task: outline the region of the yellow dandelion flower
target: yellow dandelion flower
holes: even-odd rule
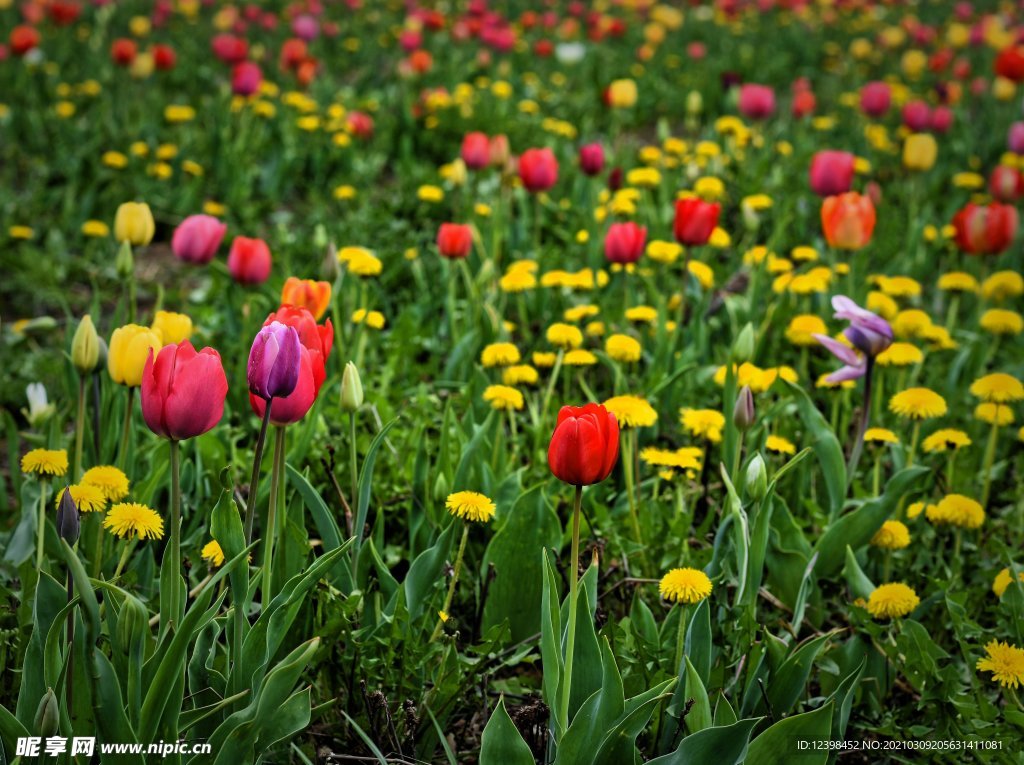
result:
[[[907,511],[907,517],[912,520],[920,516],[923,512],[927,515],[928,511],[936,506],[932,504],[923,502],[915,502],[908,506]]]
[[[704,263],[692,260],[687,263],[687,269],[701,287],[706,290],[713,288],[715,283],[714,278],[714,273],[711,267]]]
[[[105,510],[108,500],[100,488],[93,485],[82,483],[63,488],[56,494],[55,504],[58,508],[66,490],[70,491],[70,495],[80,513],[91,512],[99,512]]]
[[[537,287],[537,280],[534,274],[530,270],[519,268],[521,269],[510,269],[500,278],[499,285],[502,291],[508,293],[514,293],[523,292]]]
[[[105,222],[97,220],[86,220],[81,227],[81,232],[84,236],[92,238],[103,238],[109,236],[109,227]]]
[[[938,430],[927,437],[923,442],[922,447],[925,452],[930,453],[944,452],[950,449],[957,450],[973,443],[966,433],[960,430],[947,428]]]
[[[902,549],[908,547],[911,541],[908,528],[902,522],[894,520],[887,520],[883,524],[870,540],[871,545],[882,549],[893,550]]]
[[[996,576],[992,584],[992,591],[997,597],[1001,598],[1012,582],[1011,570],[1007,567],[1002,569]],[[1018,572],[1018,578],[1020,582],[1024,583],[1024,571]]]
[[[564,364],[568,366],[591,366],[597,363],[598,359],[592,352],[584,349],[574,349],[566,353],[563,358]]]
[[[886,366],[901,367],[921,363],[924,357],[922,351],[914,345],[904,342],[894,342],[884,351],[876,356],[876,362],[882,366]]]
[[[657,420],[657,412],[644,398],[633,395],[619,395],[605,401],[604,405],[616,418],[620,426],[624,428],[637,427],[647,427],[653,425]]]
[[[889,407],[895,414],[912,419],[928,419],[946,415],[947,407],[945,400],[938,394],[927,388],[917,387],[908,389],[896,394],[890,399]]]
[[[1008,406],[992,402],[978,404],[974,411],[975,418],[988,424],[1000,427],[1012,424],[1014,421],[1014,413]]]
[[[979,323],[982,329],[996,335],[1018,335],[1024,328],[1024,318],[1017,312],[1005,309],[989,309],[982,316]]]
[[[865,431],[864,438],[865,442],[884,443],[899,443],[899,438],[893,431],[883,428],[870,428]]]
[[[815,388],[838,389],[851,389],[856,387],[855,381],[849,380],[838,382],[834,382],[829,379],[831,373],[824,373],[818,377],[815,383]]]
[[[885,294],[891,297],[914,297],[920,295],[922,290],[920,283],[910,277],[904,276],[879,276],[876,283],[880,290]]]
[[[997,682],[1003,687],[1016,689],[1024,683],[1024,649],[1005,643],[994,640],[987,644],[985,648],[987,656],[978,660],[976,667],[980,671],[991,672],[993,680]]]
[[[66,450],[54,450],[37,448],[26,453],[20,463],[22,472],[47,477],[64,475],[68,468],[68,459]]]
[[[643,305],[630,308],[625,311],[625,317],[628,321],[640,323],[653,323],[657,318],[657,310],[652,307]]]
[[[876,587],[869,597],[867,604],[867,609],[872,616],[877,619],[886,618],[890,619],[903,617],[911,613],[920,604],[920,599],[912,588],[903,583],[888,583]]]
[[[220,567],[225,562],[225,557],[222,548],[216,540],[212,540],[202,547],[201,554],[202,559],[208,562],[212,567]]]
[[[444,192],[441,187],[434,185],[421,185],[417,191],[417,198],[421,201],[432,203],[440,203],[444,198]]]
[[[624,334],[613,334],[606,339],[605,344],[605,351],[611,358],[617,361],[627,363],[631,363],[639,361],[642,355],[642,346],[636,339]]]
[[[579,347],[583,342],[583,336],[582,332],[578,327],[564,323],[556,323],[547,328],[546,334],[546,338],[548,342],[557,347],[567,350]]]
[[[659,590],[662,598],[668,601],[692,605],[705,599],[712,593],[712,584],[705,572],[691,568],[674,568],[664,575],[659,584]]]
[[[555,365],[557,358],[557,354],[553,352],[534,352],[531,357],[532,362],[534,366],[542,368],[549,368]]]
[[[796,448],[792,442],[783,437],[775,435],[769,435],[766,440],[765,447],[770,451],[785,454],[795,454]]]
[[[353,311],[351,319],[354,324],[364,324],[374,330],[380,330],[384,328],[386,324],[386,320],[383,314],[379,311],[362,308]]]
[[[927,519],[937,525],[951,525],[968,529],[976,529],[983,525],[985,518],[985,513],[980,503],[968,497],[958,494],[948,494],[936,504],[928,506],[925,511]]]
[[[986,402],[1005,403],[1024,399],[1024,385],[1016,378],[1006,373],[992,373],[975,380],[970,387],[970,393]]]
[[[135,536],[140,540],[149,539],[159,539],[163,537],[163,522],[160,516],[152,509],[139,503],[120,503],[110,508],[103,522],[104,527],[120,538]]]
[[[107,500],[111,502],[117,502],[125,498],[129,492],[130,483],[126,475],[119,468],[112,466],[96,466],[84,472],[80,483],[98,487],[104,494]]]
[[[918,309],[909,309],[899,312],[892,320],[892,326],[895,336],[904,339],[919,337],[926,329],[932,325],[932,320],[925,312]]]
[[[977,280],[973,275],[965,272],[949,272],[941,276],[937,283],[938,288],[943,291],[962,292],[977,292],[979,288]]]
[[[495,514],[495,505],[493,501],[481,493],[470,491],[461,491],[450,494],[447,498],[445,505],[447,510],[453,515],[464,520],[478,522],[488,522]]]
[[[722,430],[725,425],[725,417],[720,411],[708,409],[693,409],[685,408],[680,410],[681,423],[683,428],[691,435],[697,438],[704,438],[714,443],[719,443],[722,438]]]
[[[670,264],[676,261],[682,254],[682,247],[678,243],[661,240],[652,240],[647,246],[646,251],[646,255],[652,260],[659,263]]]
[[[539,377],[538,371],[533,366],[526,364],[518,364],[505,367],[502,372],[502,383],[509,386],[520,385],[533,385],[537,384]]]
[[[517,411],[522,409],[524,405],[524,401],[523,394],[515,388],[505,385],[490,385],[485,390],[483,394],[483,399],[491,404],[492,408],[498,410],[513,410]]]
[[[827,334],[827,328],[825,322],[818,316],[811,314],[805,314],[794,317],[790,322],[785,333],[786,337],[792,345],[803,346],[812,346],[818,343],[811,335],[815,334]]]
[[[998,302],[1024,294],[1024,277],[1017,271],[1006,270],[997,272],[985,279],[981,286],[981,290],[985,299]]]
[[[890,321],[892,321],[899,313],[899,307],[894,299],[880,291],[874,290],[868,293],[865,306],[869,310]]]
[[[481,354],[481,362],[483,366],[488,368],[498,366],[502,367],[512,365],[520,361],[521,357],[519,350],[513,343],[505,342],[500,342],[486,345]]]

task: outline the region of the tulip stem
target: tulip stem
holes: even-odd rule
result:
[[[349,412],[350,463],[350,502],[354,505],[358,506],[358,500],[357,496],[358,484],[357,445],[356,412]],[[356,531],[361,535],[362,529]]]
[[[261,466],[267,433],[270,420],[273,397],[266,401],[265,413],[263,417],[260,431],[255,449],[253,466],[248,497],[246,504],[245,527],[245,537],[247,545],[251,543],[252,537],[259,482],[261,470]]]
[[[870,420],[871,412],[872,382],[874,367],[874,357],[867,356],[864,380],[864,393],[859,421],[853,449],[852,448],[847,466],[847,487],[851,486],[853,481],[855,472],[863,449],[864,437]]]
[[[559,727],[563,734],[567,730],[569,723],[569,705],[570,701],[577,617],[579,550],[580,522],[583,489],[583,485],[577,485],[575,489],[570,567],[569,617],[562,687],[562,695],[559,712]]]
[[[433,642],[440,636],[445,620],[449,615],[452,602],[463,560],[467,543],[469,530],[469,522],[464,522],[463,529],[453,569],[453,574],[446,595],[442,611],[444,617],[439,616],[429,642]]]
[[[181,593],[178,579],[181,572],[181,554],[180,549],[181,527],[181,497],[180,474],[180,460],[179,441],[170,439],[171,501],[170,537],[164,554],[170,556],[170,562],[175,567],[172,579],[172,590],[170,598],[170,613],[167,617],[168,621],[173,622],[176,628],[180,623],[182,612]]]
[[[999,405],[997,404],[992,426],[986,448],[982,470],[983,478],[983,488],[981,498],[981,502],[982,508],[986,508],[988,503],[991,487],[991,472],[995,457],[998,437],[998,429]]]
[[[272,588],[271,578],[273,549],[276,529],[276,519],[279,489],[282,469],[284,461],[285,431],[284,426],[276,426],[275,442],[267,526],[264,536],[263,545],[262,596],[263,611],[266,612],[271,600]]]
[[[75,482],[79,481],[82,474],[83,454],[84,432],[84,427],[86,415],[86,377],[79,375],[78,406],[76,424],[75,449],[74,478]]]
[[[133,411],[135,388],[129,386],[128,391],[119,452],[118,457],[118,466],[122,471],[126,470]]]
[[[37,527],[37,543],[36,566],[37,572],[41,572],[44,556],[46,513],[46,503],[48,484],[48,480],[44,478],[40,482],[40,494],[38,510]]]

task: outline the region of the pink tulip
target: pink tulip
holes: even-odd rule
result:
[[[174,254],[183,261],[196,264],[206,264],[212,260],[224,237],[227,225],[211,215],[197,214],[185,218],[174,231],[171,244]]]

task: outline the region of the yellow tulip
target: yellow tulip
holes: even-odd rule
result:
[[[162,346],[160,333],[152,329],[134,324],[127,324],[115,330],[111,336],[108,352],[108,372],[115,382],[131,387],[136,387],[140,385],[145,364],[150,352],[157,353]]]
[[[152,241],[155,231],[155,223],[149,207],[146,203],[125,202],[119,206],[115,216],[114,225],[115,238],[120,242],[126,241],[135,246],[145,246]]]
[[[151,329],[160,333],[160,337],[163,345],[178,344],[190,337],[193,329],[193,323],[190,317],[184,314],[166,311],[157,311],[151,325]]]
[[[620,79],[612,82],[609,87],[608,92],[608,101],[611,106],[615,108],[630,108],[634,106],[638,98],[637,86],[634,80],[630,79]]]
[[[924,133],[910,134],[904,142],[903,151],[903,164],[908,170],[926,171],[932,168],[936,161],[938,149],[936,139],[930,134]]]
[[[81,374],[87,374],[95,369],[99,361],[100,344],[97,332],[89,314],[85,314],[80,322],[74,334],[72,342],[71,355],[73,363]]]

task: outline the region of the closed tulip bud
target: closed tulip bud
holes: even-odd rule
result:
[[[600,174],[604,168],[605,160],[604,150],[600,143],[592,143],[580,147],[579,158],[580,166],[583,173],[589,176],[594,176]]]
[[[141,408],[146,425],[157,435],[175,441],[196,437],[210,431],[222,418],[228,386],[221,359],[216,350],[207,347],[197,352],[188,340],[181,343],[165,345],[158,353],[151,352],[147,358],[141,382]]]
[[[612,82],[609,87],[607,93],[608,104],[614,108],[631,108],[637,103],[638,93],[636,82],[631,79],[620,79]]]
[[[152,241],[155,231],[155,223],[150,209],[147,203],[126,202],[119,206],[116,213],[114,223],[114,235],[116,240],[120,242],[127,242],[134,246],[146,246]]]
[[[929,133],[916,133],[907,137],[904,143],[902,159],[905,169],[917,171],[927,171],[935,164],[938,149],[936,139]]]
[[[59,537],[67,541],[69,545],[74,545],[79,536],[80,526],[79,510],[71,494],[70,487],[66,487],[62,494],[58,507],[56,521],[56,525]]]
[[[272,257],[271,252],[266,242],[261,239],[238,236],[232,242],[228,257],[227,265],[230,274],[237,283],[245,285],[258,285],[263,283],[269,276],[272,266]],[[290,299],[300,299],[295,297],[297,292],[285,289]],[[331,297],[328,283],[327,300]],[[327,284],[327,282],[309,282],[313,284]],[[282,300],[286,299],[283,292]]]
[[[730,359],[733,363],[738,364],[749,362],[753,356],[755,348],[755,339],[754,330],[752,324],[747,323],[743,328],[737,337],[732,347],[730,355]]]
[[[752,426],[756,420],[756,413],[754,400],[752,392],[749,386],[744,385],[737,397],[733,413],[733,419],[734,423],[738,429],[745,432]]]
[[[117,635],[120,645],[127,647],[138,641],[142,640],[148,633],[148,620],[149,616],[146,608],[138,598],[129,594],[124,599],[117,620]]]
[[[759,453],[754,456],[748,465],[745,476],[745,486],[747,493],[753,500],[758,501],[762,500],[767,493],[767,470],[763,459]]]
[[[464,136],[461,148],[460,156],[467,167],[472,170],[479,170],[485,168],[490,164],[491,158],[490,141],[487,135],[481,132],[470,132]]]
[[[79,323],[72,340],[71,355],[74,366],[82,374],[88,374],[95,370],[99,362],[100,352],[100,341],[95,326],[92,321],[90,315],[86,314]]]
[[[364,394],[358,369],[353,362],[348,361],[344,369],[341,390],[341,406],[343,411],[354,412],[358,410],[362,405],[364,401]]]
[[[685,104],[686,112],[689,115],[695,117],[700,115],[703,110],[703,98],[701,92],[696,90],[691,90],[687,95]]]
[[[706,244],[718,223],[720,208],[719,203],[709,203],[695,197],[676,200],[675,217],[673,227],[676,241],[684,245],[697,246]]]
[[[438,501],[443,502],[450,493],[448,482],[444,472],[440,470],[434,483],[433,497]]]
[[[876,81],[868,83],[861,88],[860,97],[861,108],[864,113],[872,117],[881,117],[890,107],[892,98],[890,86],[884,82]]]
[[[162,342],[160,334],[149,328],[133,324],[128,324],[114,330],[110,340],[107,358],[108,371],[114,382],[131,387],[138,387],[141,383],[144,369],[151,350],[154,354],[161,349]]]
[[[771,116],[775,111],[776,106],[774,90],[770,86],[748,83],[741,86],[739,94],[738,107],[741,114],[750,119],[760,120]]]
[[[278,321],[273,321],[258,332],[250,351],[247,370],[247,382],[251,393],[265,400],[286,397],[294,391],[299,380],[301,355],[299,335],[296,329]]]
[[[444,257],[450,259],[460,259],[468,256],[472,247],[472,228],[467,224],[442,223],[439,228],[437,236],[437,244],[440,254]]]
[[[58,734],[60,720],[58,700],[52,688],[48,688],[39,703],[34,719],[34,730],[40,737],[47,738]]]
[[[165,345],[181,343],[192,335],[193,323],[190,317],[184,314],[166,311],[157,311],[152,322],[151,329],[160,333],[161,342]]]
[[[630,221],[611,224],[606,234],[604,244],[604,251],[606,259],[610,262],[623,264],[634,263],[642,256],[645,248],[647,229]]]
[[[524,188],[531,193],[548,190],[556,183],[558,176],[558,162],[550,148],[533,148],[523,152],[519,159],[519,174]]]
[[[330,242],[326,248],[324,257],[321,262],[320,276],[325,281],[333,283],[340,274],[340,268],[338,260],[337,248],[333,242]]]
[[[123,279],[129,279],[134,277],[134,258],[131,245],[128,241],[123,241],[120,245],[115,261],[115,269],[119,277]]]
[[[556,478],[570,485],[581,486],[596,484],[607,478],[617,461],[619,449],[619,426],[615,416],[602,405],[590,403],[582,407],[563,406],[558,414],[556,426],[549,445],[548,454],[549,468]]]
[[[812,159],[809,175],[811,189],[819,196],[824,197],[849,192],[855,172],[856,157],[851,153],[843,151],[823,150],[816,153]]]

